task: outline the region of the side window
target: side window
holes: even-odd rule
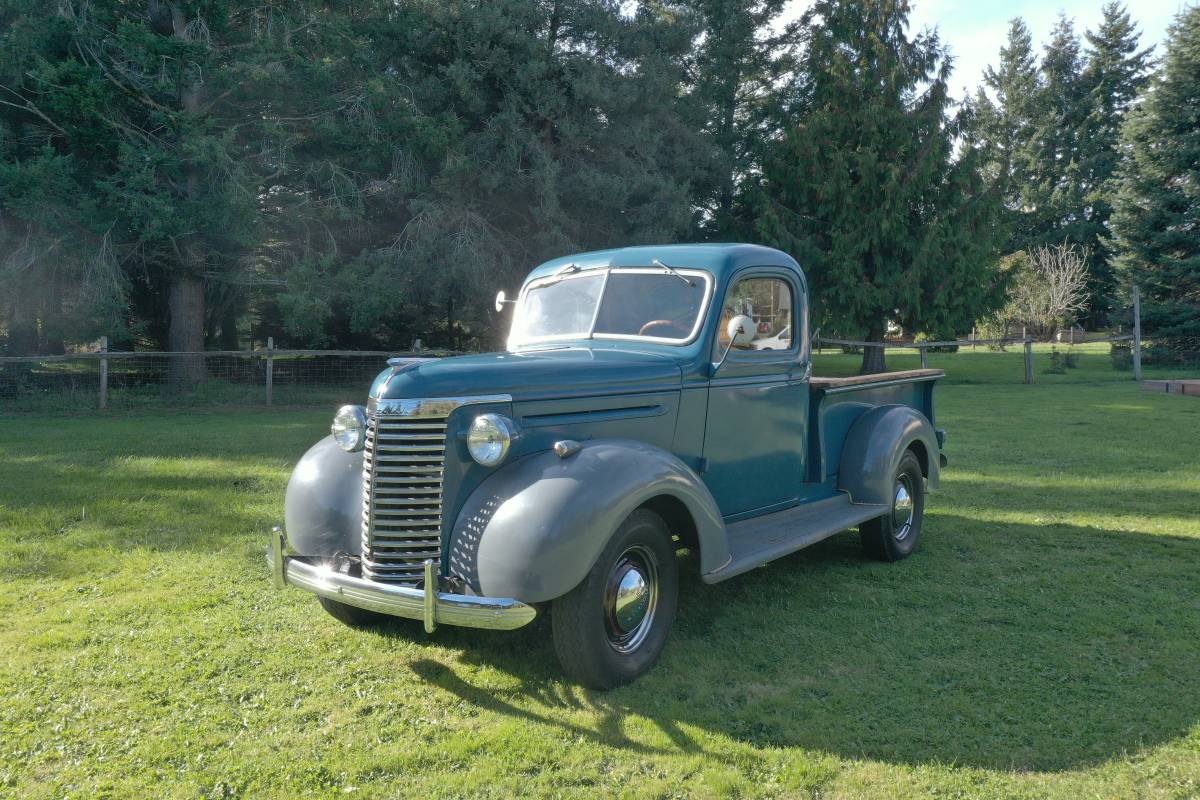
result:
[[[717,351],[714,358],[718,359],[730,342],[726,331],[727,323],[736,315],[746,315],[754,321],[754,340],[747,344],[739,344],[735,349],[749,351],[792,350],[794,345],[792,312],[794,307],[792,293],[789,285],[784,279],[773,277],[752,277],[739,280],[728,292],[722,309],[717,332]]]

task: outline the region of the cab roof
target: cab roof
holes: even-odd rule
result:
[[[655,259],[671,267],[701,269],[711,272],[719,284],[726,275],[743,267],[754,266],[775,266],[793,270],[802,275],[799,265],[791,256],[773,248],[750,244],[728,243],[724,244],[684,244],[635,246],[582,253],[553,259],[538,266],[527,276],[526,281],[553,274],[572,263],[583,270],[599,268],[652,266]]]

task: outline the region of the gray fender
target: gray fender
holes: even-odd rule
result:
[[[695,525],[703,573],[723,565],[729,557],[724,525],[716,503],[699,477],[677,457],[646,443],[616,438],[586,441],[578,452],[563,459],[549,451],[531,455],[503,468],[486,479],[463,505],[451,534],[448,564],[450,574],[462,577],[474,591],[487,596],[515,598],[530,603],[550,600],[566,594],[583,580],[611,536],[630,513],[649,500],[666,494],[676,508],[682,503]]]
[[[931,489],[936,489],[939,481],[939,450],[934,430],[928,419],[920,412],[908,406],[888,405],[874,408],[860,416],[849,429],[842,451],[838,476],[839,489],[848,492],[853,502],[890,504],[893,498],[893,481],[896,469],[905,450],[914,445]]]
[[[307,556],[331,556],[338,552],[357,554],[361,551],[361,522],[363,487],[363,452],[350,453],[342,450],[329,435],[308,450],[294,468],[287,487],[285,503],[285,529],[290,544],[297,553]]]

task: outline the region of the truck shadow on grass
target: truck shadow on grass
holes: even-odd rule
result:
[[[497,695],[434,660],[420,659],[410,665],[418,677],[482,711],[517,717],[611,746],[640,751],[699,752],[724,749],[722,738],[761,748],[793,748],[904,764],[951,763],[984,768],[1055,771],[1079,768],[1187,736],[1200,719],[1200,663],[1194,655],[1200,636],[1200,540],[1058,525],[995,524],[960,516],[927,517],[926,540],[913,558],[892,566],[862,560],[855,535],[844,534],[723,585],[704,586],[685,562],[680,615],[662,662],[639,682],[611,693],[590,693],[565,683],[557,667],[545,619],[508,636],[441,628],[438,642],[456,650],[459,662],[486,664],[519,680],[521,689]],[[652,723],[663,736],[630,734],[627,724],[640,718]]]

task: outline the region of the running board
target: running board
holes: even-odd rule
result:
[[[888,506],[879,504],[855,504],[843,493],[829,499],[803,504],[781,511],[726,525],[726,531],[731,558],[724,566],[701,576],[705,583],[716,583],[739,575],[888,512]]]

